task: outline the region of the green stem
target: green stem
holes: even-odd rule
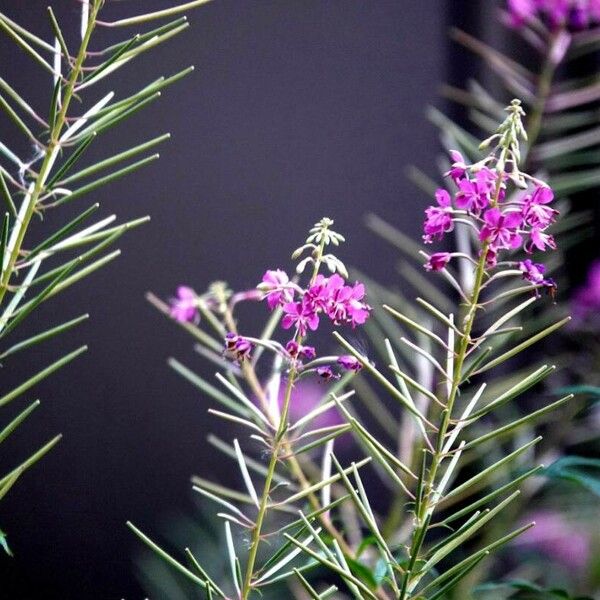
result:
[[[286,427],[287,417],[296,371],[293,369],[290,373],[285,392],[284,401],[280,422],[275,438],[271,456],[268,467],[262,494],[259,505],[259,509],[257,519],[253,531],[241,596],[243,600],[248,598],[252,588],[252,581],[254,574],[254,569],[264,520],[268,507],[270,491],[272,482],[279,457],[279,453],[282,446]]]
[[[33,187],[27,208],[20,225],[15,221],[15,226],[19,229],[5,269],[3,269],[0,279],[0,305],[8,289],[15,265],[21,251],[22,244],[42,191],[52,165],[54,155],[59,145],[59,138],[66,121],[68,108],[73,97],[76,84],[81,74],[89,42],[96,23],[96,18],[102,4],[103,0],[94,0],[87,26],[75,63],[71,71],[64,93],[61,109],[50,131],[50,141],[46,149],[41,167]]]
[[[294,366],[290,370],[285,392],[279,423],[273,442],[272,452],[268,466],[263,490],[259,504],[258,514],[253,531],[241,594],[242,600],[247,600],[251,592],[257,555],[265,516],[268,508],[271,486],[281,451],[287,443],[285,436],[292,392],[298,373]],[[313,273],[309,284],[313,284],[318,274],[325,246],[325,235],[315,253]],[[292,461],[292,465],[295,475],[300,478],[300,483],[307,483],[297,462]],[[301,345],[303,338],[297,334],[297,342]],[[233,323],[231,318],[230,328]]]
[[[477,264],[474,282],[463,327],[462,334],[459,339],[451,387],[445,409],[442,414],[442,419],[438,432],[436,449],[433,455],[428,477],[424,488],[423,499],[420,503],[416,517],[417,525],[414,530],[409,566],[406,576],[406,581],[400,596],[400,600],[404,600],[407,594],[412,592],[421,579],[423,574],[417,573],[411,580],[412,568],[416,563],[422,546],[424,542],[431,517],[435,508],[435,490],[437,473],[444,458],[442,450],[462,378],[463,368],[470,342],[476,315],[485,272],[487,252],[489,248],[488,243],[484,243]],[[503,174],[499,172],[494,197],[490,203],[492,207],[497,205],[502,184]]]

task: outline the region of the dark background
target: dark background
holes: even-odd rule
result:
[[[18,334],[17,339],[89,310],[92,319],[80,328],[6,366],[0,389],[8,389],[45,364],[84,342],[91,347],[83,357],[36,388],[3,412],[3,422],[34,397],[44,401],[33,417],[2,447],[0,463],[4,472],[57,432],[65,434],[59,446],[23,478],[0,505],[0,523],[16,556],[11,559],[0,553],[0,597],[12,600],[143,598],[131,560],[140,545],[124,525],[128,518],[153,535],[167,512],[192,510],[189,474],[214,470],[219,462],[203,439],[207,428],[206,402],[164,363],[170,354],[199,369],[202,361],[191,352],[191,341],[143,300],[147,289],[167,298],[181,281],[201,290],[213,279],[225,279],[238,289],[253,285],[267,267],[287,267],[289,252],[301,243],[309,226],[323,215],[331,216],[349,241],[340,255],[382,280],[394,280],[394,260],[385,256],[387,248],[365,229],[362,218],[367,210],[376,212],[411,234],[418,235],[425,198],[406,180],[405,167],[412,163],[434,175],[437,136],[424,117],[425,106],[436,102],[441,80],[463,81],[475,61],[453,49],[445,34],[449,22],[475,30],[479,3],[435,0],[217,0],[189,15],[192,25],[187,32],[106,80],[123,97],[158,77],[194,63],[195,73],[167,91],[161,100],[107,136],[87,158],[128,147],[168,130],[174,136],[161,150],[161,161],[80,201],[79,210],[98,200],[105,215],[116,211],[122,220],[150,213],[153,221],[122,239],[123,256],[87,281],[44,306]],[[38,67],[0,35],[0,75],[42,107],[48,104],[49,83]],[[49,38],[45,10],[49,0],[0,0],[3,13]],[[107,2],[106,18],[164,7],[174,2],[142,0]],[[53,4],[73,41],[80,23],[76,0],[57,0]],[[14,128],[0,120],[0,138],[18,143]],[[65,221],[69,211],[48,216],[48,231]],[[102,31],[93,46],[99,48],[114,38]],[[90,98],[101,97],[94,87]]]

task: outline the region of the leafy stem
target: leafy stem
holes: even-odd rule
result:
[[[436,480],[439,468],[446,454],[443,450],[445,440],[451,420],[454,406],[463,376],[463,368],[471,340],[471,334],[474,326],[484,279],[486,271],[486,261],[489,245],[486,241],[483,246],[477,263],[473,287],[471,292],[466,315],[463,321],[462,333],[459,337],[451,384],[446,407],[442,412],[435,450],[432,454],[432,460],[428,476],[423,489],[423,497],[419,504],[410,552],[409,565],[406,573],[404,586],[399,599],[404,600],[407,594],[412,592],[422,578],[423,573],[418,572],[413,576],[413,571],[426,535],[438,498],[436,491]],[[504,172],[500,172],[498,176],[494,196],[490,205],[498,205]]]
[[[26,206],[21,222],[18,216],[15,222],[16,236],[10,250],[6,266],[2,268],[2,274],[0,278],[0,305],[8,289],[22,245],[30,223],[46,181],[60,148],[60,135],[67,120],[67,114],[71,101],[74,96],[75,87],[82,73],[88,46],[96,24],[96,18],[104,0],[94,0],[91,8],[87,25],[77,56],[70,73],[64,92],[61,108],[50,128],[50,140],[45,150],[43,161],[32,188],[26,192],[24,199]]]

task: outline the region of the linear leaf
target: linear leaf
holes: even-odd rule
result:
[[[17,343],[9,348],[0,355],[0,360],[5,358],[32,346],[47,340],[68,330],[74,327],[87,319],[89,315],[84,313],[83,315],[63,323],[57,326]]]
[[[143,533],[128,520],[127,525],[135,534],[139,538],[159,556],[178,571],[195,583],[204,588],[207,586],[206,582],[201,579],[179,562],[172,557]]]
[[[38,372],[23,383],[1,397],[0,398],[0,406],[4,405],[16,398],[57,370],[64,366],[76,358],[81,354],[87,350],[87,346],[83,346],[64,356],[47,367]]]

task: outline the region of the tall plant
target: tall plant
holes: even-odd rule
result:
[[[192,67],[168,77],[161,77],[119,99],[113,91],[98,96],[95,86],[113,73],[182,32],[189,26],[184,16],[121,39],[105,48],[93,47],[98,29],[114,30],[143,26],[152,21],[166,19],[209,0],[198,0],[159,11],[110,21],[109,9],[103,0],[81,0],[81,40],[67,40],[52,8],[48,7],[49,42],[0,11],[0,29],[14,44],[14,52],[23,51],[49,81],[29,98],[9,82],[0,77],[0,108],[6,123],[12,122],[16,132],[32,146],[34,155],[23,159],[6,139],[0,142],[0,192],[6,208],[0,229],[0,354],[5,378],[12,361],[23,360],[22,353],[68,331],[88,318],[87,313],[55,325],[26,339],[14,338],[24,320],[31,317],[39,306],[115,259],[120,251],[107,251],[124,233],[145,222],[147,217],[118,224],[114,215],[90,222],[100,205],[93,204],[58,229],[53,231],[39,221],[47,212],[67,203],[74,202],[117,179],[144,167],[159,157],[149,152],[170,136],[164,134],[82,167],[88,146],[101,144],[102,134],[120,124],[158,98],[163,90],[189,73]],[[0,407],[16,399],[30,394],[35,385],[79,356],[87,347],[83,346],[59,358],[12,389],[5,389],[0,397]],[[61,438],[56,436],[0,479],[0,498],[4,497],[23,472],[45,455]],[[36,399],[0,431],[1,443],[40,405]]]
[[[456,184],[457,192],[436,191],[436,204],[426,209],[424,241],[431,244],[457,228],[463,230],[471,243],[460,252],[425,253],[427,270],[442,273],[458,293],[458,304],[448,311],[422,299],[419,303],[433,319],[428,325],[414,320],[400,307],[380,307],[412,333],[397,340],[432,367],[432,381],[429,389],[401,368],[392,342],[383,339],[390,369],[384,371],[336,329],[333,334],[346,354],[319,356],[306,339],[328,317],[334,325],[366,325],[372,309],[365,304],[363,284],[348,285],[338,273],[346,274],[344,266],[326,247],[342,240],[326,218],[317,224],[293,258],[309,253],[296,267],[300,277],[310,264],[312,272],[306,287],[280,270],[267,272],[257,289],[233,295],[223,284],[214,285],[204,295],[182,287],[170,308],[152,296],[151,300],[197,338],[202,354],[225,369],[217,378],[223,388],[215,387],[179,363],[172,363],[185,377],[228,409],[209,411],[247,429],[265,461],[249,456],[238,441],[216,444],[238,464],[245,490],[241,492],[199,479],[194,489],[221,506],[230,568],[229,582],[215,581],[188,550],[189,568],[169,555],[131,524],[137,535],[211,597],[247,599],[283,582],[304,589],[297,597],[327,598],[340,592],[357,598],[438,599],[444,597],[490,554],[534,526],[502,521],[503,511],[518,497],[520,484],[541,469],[537,465],[509,475],[507,483],[498,483],[497,474],[527,455],[542,437],[523,440],[513,450],[515,435],[573,398],[569,395],[512,420],[499,411],[553,371],[546,364],[514,382],[510,380],[502,394],[486,392],[486,374],[500,366],[511,368],[510,360],[566,323],[567,317],[504,347],[497,343],[511,328],[512,321],[543,292],[553,292],[556,284],[544,274],[544,266],[528,257],[534,250],[540,252],[557,247],[548,230],[559,212],[551,207],[552,191],[545,182],[521,169],[521,142],[526,138],[521,101],[513,99],[504,122],[480,145],[487,153],[473,164],[455,152],[448,176]],[[414,424],[414,468],[352,409],[354,392],[341,370],[353,374],[363,370]],[[275,313],[258,337],[240,335],[233,311],[238,301],[264,299]],[[332,383],[318,406],[299,417],[292,417],[293,395],[304,377],[319,377]],[[390,493],[403,499],[397,527],[386,527],[385,516],[378,513],[381,493],[365,472],[371,462]],[[335,439],[350,431],[368,455],[344,468],[335,451]],[[317,428],[314,418],[336,405],[345,422]],[[279,319],[284,329],[295,332],[285,345],[273,337]],[[481,533],[497,522],[502,530],[492,541],[481,543]],[[458,263],[471,273],[468,286],[458,280],[453,269]],[[248,549],[235,543],[234,526],[251,537]],[[492,453],[493,460],[483,469],[470,470],[481,456]],[[502,302],[505,312],[490,323],[485,314]],[[327,277],[320,272],[323,266],[334,272]],[[259,358],[270,359],[260,372]],[[203,323],[217,334],[217,340],[203,327]],[[508,290],[499,287],[512,281]]]

